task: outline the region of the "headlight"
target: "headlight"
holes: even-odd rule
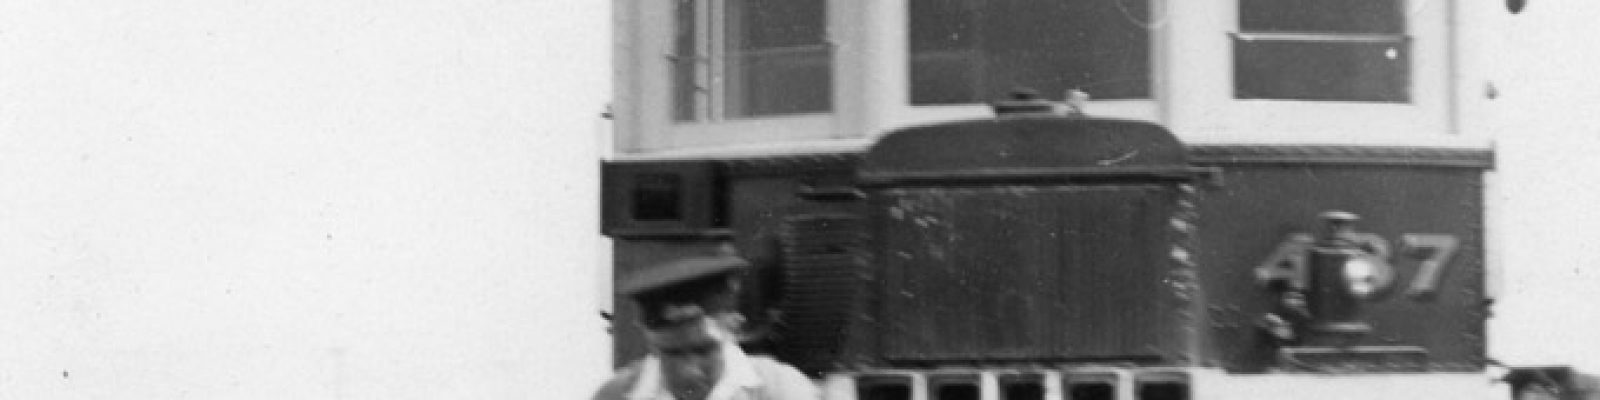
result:
[[[1368,299],[1387,287],[1392,278],[1392,272],[1389,266],[1383,260],[1370,256],[1355,256],[1345,261],[1342,268],[1343,278],[1351,295],[1360,299]]]

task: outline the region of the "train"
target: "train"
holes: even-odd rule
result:
[[[750,348],[772,354],[816,377],[830,400],[1129,400],[1317,398],[1428,399],[1493,398],[1506,388],[1486,350],[1485,328],[1493,300],[1486,292],[1484,180],[1496,161],[1493,149],[1415,146],[1186,144],[1157,122],[1092,117],[1026,93],[994,103],[995,116],[898,128],[860,148],[811,152],[613,159],[603,163],[602,227],[614,244],[615,272],[620,276],[672,257],[734,252],[752,261],[755,272],[746,277],[745,312],[765,335]],[[615,324],[618,361],[636,358],[646,351],[628,324]],[[616,318],[625,321],[635,310],[618,300]]]
[[[1533,259],[1522,253],[1531,229],[1511,223],[1542,203],[1506,199],[1524,188],[1530,145],[1556,136],[1515,122],[1501,96],[1526,87],[1504,60],[1523,44],[1525,2],[1262,0],[1203,2],[1165,0],[1007,1],[985,0],[680,0],[653,2],[614,0],[614,93],[608,158],[601,163],[601,233],[611,239],[610,276],[623,277],[667,259],[734,253],[753,263],[742,303],[756,340],[745,345],[796,366],[815,378],[831,400],[1338,399],[1579,399],[1600,397],[1593,376],[1562,365],[1504,365],[1489,353],[1488,331],[1503,268],[1521,271],[1586,262],[1588,255],[1554,250]],[[617,364],[647,353],[630,321],[636,312],[626,299],[610,299]],[[1525,338],[1534,327],[1523,325],[1496,343]],[[1506,302],[1511,315],[1528,306]]]

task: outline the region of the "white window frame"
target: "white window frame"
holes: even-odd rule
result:
[[[1091,116],[1148,120],[1165,124],[1187,143],[1207,143],[1423,145],[1456,140],[1454,119],[1460,117],[1456,40],[1449,21],[1461,6],[1449,1],[1410,0],[1405,34],[1412,39],[1409,70],[1411,86],[1410,103],[1379,103],[1244,99],[1234,99],[1232,34],[1238,31],[1238,0],[1152,0],[1151,60],[1152,100],[1092,100],[1087,109]],[[636,153],[730,147],[797,148],[808,144],[865,141],[899,127],[962,119],[991,117],[991,111],[984,104],[910,106],[907,0],[827,0],[829,41],[833,44],[832,113],[771,116],[693,123],[674,123],[668,57],[673,45],[671,0],[616,0],[617,23],[616,140],[619,151]]]
[[[617,101],[634,107],[618,110],[617,143],[623,152],[653,151],[686,148],[835,138],[835,123],[840,105],[838,77],[840,73],[837,44],[831,56],[833,111],[815,113],[730,117],[725,102],[729,101],[725,56],[727,39],[721,21],[726,0],[697,0],[696,43],[702,65],[695,73],[700,89],[695,93],[697,121],[678,121],[675,117],[673,82],[671,71],[674,54],[675,14],[676,0],[619,0],[613,4],[618,8]],[[837,43],[832,32],[840,13],[835,7],[841,4],[852,4],[852,0],[826,0],[828,43]]]
[[[1167,8],[1169,2],[1181,2],[1193,0],[1148,0],[1151,14],[1149,18],[1150,74],[1150,97],[1143,99],[1096,100],[1090,91],[1091,101],[1087,108],[1091,116],[1152,121],[1161,121],[1163,97],[1166,91],[1163,77],[1168,69],[1167,54],[1163,49],[1166,36],[1170,34],[1167,25],[1170,18]],[[895,90],[900,91],[896,112],[889,118],[892,125],[905,126],[952,120],[993,117],[993,111],[987,103],[912,105],[910,101],[910,76],[909,65],[911,58],[909,43],[902,39],[897,52],[897,62],[907,66],[900,69],[897,79],[908,82]],[[908,37],[910,27],[909,2],[914,0],[886,1],[898,8],[900,24],[898,28],[900,37]]]
[[[1453,101],[1450,15],[1456,6],[1447,1],[1408,0],[1404,35],[1410,38],[1409,101],[1403,103],[1387,102],[1321,101],[1234,98],[1233,35],[1239,31],[1239,0],[1215,0],[1211,2],[1173,2],[1172,14],[1198,17],[1205,21],[1189,21],[1189,31],[1171,36],[1173,59],[1186,68],[1166,77],[1174,84],[1165,122],[1186,141],[1200,143],[1260,143],[1391,144],[1396,145],[1433,143],[1450,133]],[[1193,31],[1200,26],[1210,26],[1205,32]],[[1209,14],[1198,8],[1213,8]]]

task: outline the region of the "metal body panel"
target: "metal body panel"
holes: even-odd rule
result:
[[[1001,390],[1004,383],[1022,380],[1031,381],[1043,387],[1042,396],[1023,397],[1047,400],[1074,400],[1073,394],[1093,394],[1087,398],[1124,400],[1177,398],[1199,400],[1333,400],[1356,399],[1399,400],[1506,400],[1511,398],[1510,386],[1481,373],[1387,374],[1291,374],[1251,375],[1229,374],[1219,369],[1181,368],[1060,367],[1024,369],[990,369],[956,368],[937,371],[906,369],[869,370],[828,374],[819,382],[826,400],[940,400],[936,390],[947,377],[965,377],[980,388],[980,396],[964,397],[979,400],[1013,400]],[[1069,387],[1081,382],[1094,382],[1105,386],[1107,390],[1088,393]],[[1143,392],[1152,386],[1178,389],[1183,395],[1174,396]]]
[[[965,149],[1046,149],[1023,156],[1025,169],[1006,169],[1004,153],[978,153],[977,159],[950,163],[895,161],[865,153],[694,161],[711,174],[690,203],[725,208],[698,215],[726,215],[726,224],[641,236],[614,229],[616,276],[678,256],[714,253],[727,242],[758,266],[751,282],[748,313],[756,326],[775,321],[772,339],[751,345],[816,372],[908,365],[935,365],[954,360],[1044,360],[1212,366],[1236,373],[1285,371],[1279,345],[1263,334],[1258,320],[1275,302],[1252,270],[1288,236],[1316,231],[1316,214],[1334,208],[1362,215],[1360,228],[1393,244],[1396,288],[1364,306],[1374,331],[1351,344],[1369,348],[1423,348],[1424,371],[1480,371],[1483,366],[1485,317],[1482,182],[1494,159],[1488,150],[1319,146],[1199,146],[1186,149],[1194,164],[1120,166],[1124,151],[1104,150],[1094,157],[1061,157],[1052,163],[1046,154],[1071,150],[1071,146],[1039,145],[1042,133],[1000,134],[991,140],[1023,140],[1009,145]],[[1448,234],[1460,242],[1453,258],[1438,271],[1437,290],[1427,296],[1407,297],[1403,289],[1423,272],[1422,261],[1403,247],[1407,234]],[[618,362],[643,354],[626,299],[618,299],[615,328]],[[942,157],[949,161],[979,134],[962,132]],[[1218,170],[1209,183],[1183,184],[1196,167]],[[1080,179],[1103,160],[1125,173]],[[1140,265],[1148,268],[1067,268],[1106,259],[1105,265]],[[655,171],[655,162],[631,161],[627,173]],[[938,176],[963,169],[987,172],[941,181]],[[659,164],[661,172],[682,171],[683,159]],[[606,207],[628,198],[622,191],[607,191]],[[902,148],[935,151],[933,143]],[[789,310],[772,320],[765,309]],[[1387,367],[1374,364],[1356,368],[1378,372]],[[922,298],[906,298],[895,284]],[[816,224],[828,219],[854,223]],[[909,258],[897,252],[916,248]]]
[[[1399,290],[1417,277],[1421,261],[1401,245],[1403,235],[1420,233],[1454,235],[1461,246],[1441,272],[1438,291],[1432,296],[1413,298],[1396,289],[1364,304],[1373,331],[1350,345],[1419,346],[1428,350],[1429,370],[1474,371],[1483,368],[1487,303],[1484,293],[1482,169],[1424,166],[1316,165],[1281,163],[1252,165],[1224,165],[1226,185],[1207,191],[1199,207],[1201,218],[1197,247],[1201,278],[1210,301],[1214,363],[1239,371],[1263,371],[1277,367],[1277,354],[1258,326],[1258,318],[1269,311],[1274,299],[1254,280],[1252,269],[1289,235],[1317,231],[1316,214],[1333,208],[1361,214],[1360,230],[1386,239],[1397,251],[1392,261]]]
[[[705,161],[677,161],[665,163],[610,163],[602,165],[602,230],[607,235],[623,237],[662,236],[699,236],[706,230],[723,227],[725,221],[719,196],[720,189],[716,164]]]
[[[875,202],[882,216],[880,307],[875,314],[883,321],[878,333],[884,358],[895,361],[986,360],[1157,359],[1182,352],[1180,332],[1175,326],[1178,303],[1166,285],[1168,239],[1162,227],[1173,210],[1174,189],[1161,185],[1039,187],[1011,186],[972,188],[921,188],[885,190]]]
[[[996,169],[1044,169],[1066,167],[1093,167],[1103,169],[1130,167],[1168,167],[1185,165],[1186,151],[1182,144],[1162,127],[1153,123],[1106,119],[1077,119],[1042,117],[1019,117],[1015,118],[964,121],[903,129],[886,136],[870,149],[860,168],[864,178],[905,173],[940,173]]]

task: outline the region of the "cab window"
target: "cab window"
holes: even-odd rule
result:
[[[1234,40],[1235,81],[1235,98],[1247,99],[1377,102],[1410,102],[1410,42],[1406,32],[1404,2],[1400,0],[1239,0],[1239,31]]]
[[[1091,0],[1067,1],[1006,0],[909,0],[910,101],[916,105],[931,105],[987,102],[1018,88],[1032,88],[1050,99],[1061,100],[1070,90],[1082,90],[1097,99],[1147,99],[1151,97],[1150,0]]]
[[[670,68],[674,120],[684,122],[794,114],[827,112],[831,109],[832,49],[827,40],[825,0],[675,0],[673,41]]]

